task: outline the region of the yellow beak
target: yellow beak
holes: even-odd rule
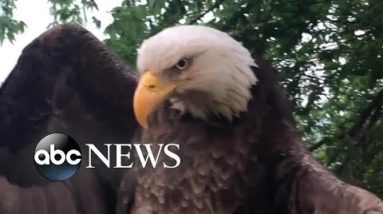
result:
[[[160,104],[166,99],[176,86],[175,84],[169,81],[158,78],[153,72],[149,71],[144,73],[139,82],[134,95],[134,100],[133,102],[135,115],[138,122],[144,129],[148,128],[148,120],[147,122],[148,117],[158,106]]]

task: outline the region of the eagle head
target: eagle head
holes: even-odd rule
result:
[[[229,120],[239,116],[239,112],[246,112],[248,103],[251,98],[251,86],[256,84],[257,79],[250,66],[256,66],[248,50],[240,43],[225,33],[212,28],[201,26],[184,25],[168,28],[144,41],[138,51],[137,66],[141,76],[134,97],[134,109],[137,120],[144,129],[148,127],[147,118],[160,104],[166,100],[170,102],[170,107],[180,111],[182,113],[190,113],[194,118],[207,119],[209,115],[215,115],[222,116]]]

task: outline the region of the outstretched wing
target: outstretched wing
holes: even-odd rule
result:
[[[383,202],[375,195],[363,189],[342,182],[325,169],[309,154],[306,154],[293,157],[290,163],[285,163],[286,168],[279,171],[280,181],[285,180],[289,187],[285,191],[288,197],[287,198],[289,213],[303,213],[344,214],[383,214]]]
[[[272,184],[272,188],[275,192],[274,200],[278,213],[325,214],[383,214],[383,202],[375,195],[367,191],[343,182],[337,178],[316,160],[312,155],[305,147],[298,132],[291,112],[289,108],[289,102],[283,90],[278,84],[276,74],[273,70],[272,65],[263,60],[258,58],[256,61],[259,66],[255,70],[261,86],[266,98],[272,112],[273,118],[266,120],[267,125],[262,128],[263,137],[261,142],[266,142],[269,149],[271,148],[271,153],[262,152],[263,157],[272,163],[275,176]],[[274,125],[279,123],[283,125]]]
[[[63,25],[46,32],[36,39],[24,49],[15,68],[0,89],[0,213],[111,213],[115,206],[115,196],[114,192],[118,185],[122,172],[114,169],[105,173],[106,168],[101,167],[95,170],[84,169],[82,165],[77,175],[65,182],[49,182],[38,174],[33,164],[33,152],[38,141],[48,134],[56,132],[68,134],[78,141],[81,148],[86,143],[98,144],[101,148],[104,143],[128,143],[134,134],[136,126],[131,102],[136,84],[136,79],[132,71],[107,49],[102,43],[86,30],[76,25]]]

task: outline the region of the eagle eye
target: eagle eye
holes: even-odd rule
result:
[[[176,63],[175,68],[177,68],[179,70],[184,70],[188,68],[189,66],[189,59],[187,58],[183,58],[181,59]]]

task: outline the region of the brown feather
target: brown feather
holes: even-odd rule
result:
[[[165,213],[169,214],[184,213],[209,213],[230,214],[235,213],[280,214],[307,213],[324,214],[343,213],[348,214],[375,213],[383,213],[382,202],[374,195],[358,188],[345,184],[339,180],[318,163],[304,147],[294,121],[289,103],[284,92],[278,84],[275,73],[272,67],[261,59],[257,59],[256,63],[260,68],[252,68],[260,82],[252,89],[253,98],[249,103],[249,112],[241,114],[240,119],[222,123],[214,119],[207,121],[195,119],[189,115],[180,115],[177,111],[169,109],[166,103],[150,116],[148,130],[144,132],[141,138],[141,143],[180,143],[181,166],[175,169],[137,169],[137,175],[138,183],[135,202],[132,213],[136,214]],[[157,192],[161,192],[160,198]]]
[[[38,173],[33,163],[33,153],[36,145],[41,138],[53,132],[65,133],[76,139],[85,152],[85,143],[103,144],[108,143],[129,143],[136,128],[132,107],[132,98],[137,82],[131,70],[125,65],[98,40],[90,32],[76,25],[62,25],[46,32],[37,38],[25,48],[16,65],[0,90],[0,213],[64,213],[71,214],[80,213],[84,214],[89,213],[96,214],[111,213],[115,211],[117,192],[122,171],[114,169],[110,170],[100,165],[96,170],[84,170],[84,163],[76,175],[65,183],[48,181]],[[84,151],[83,159],[87,158]]]

